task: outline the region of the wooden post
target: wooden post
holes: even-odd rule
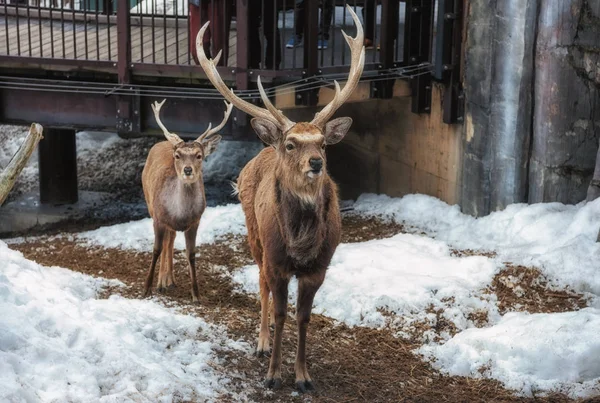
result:
[[[40,199],[41,203],[46,204],[75,204],[78,200],[77,175],[76,152],[76,142],[75,131],[70,129],[45,129],[44,138],[39,144],[39,165]]]

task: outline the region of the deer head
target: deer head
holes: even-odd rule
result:
[[[226,109],[223,120],[217,127],[213,128],[209,125],[205,132],[200,135],[197,139],[191,142],[185,142],[176,134],[171,132],[165,127],[160,118],[160,111],[166,99],[159,103],[154,101],[152,107],[156,121],[159,126],[162,130],[164,135],[173,147],[173,156],[174,166],[178,177],[185,183],[193,183],[200,179],[203,160],[209,155],[214,152],[222,137],[219,135],[212,136],[223,128],[227,121],[234,105],[225,101]]]
[[[203,37],[209,22],[202,27],[196,39],[196,47],[200,63],[210,81],[223,97],[244,112],[254,117],[250,123],[261,140],[275,148],[279,159],[279,167],[289,174],[291,180],[298,186],[304,186],[308,183],[318,182],[322,175],[325,164],[325,147],[339,142],[346,134],[352,123],[352,118],[346,117],[330,120],[334,113],[349,97],[357,85],[363,70],[365,61],[364,38],[362,26],[355,12],[347,5],[348,10],[357,26],[357,36],[353,38],[342,32],[350,48],[352,57],[348,79],[343,89],[335,82],[335,95],[332,101],[317,114],[311,122],[294,123],[290,120],[269,101],[258,76],[257,83],[265,109],[238,98],[224,83],[215,67],[221,56],[220,51],[214,60],[206,58],[202,42]]]

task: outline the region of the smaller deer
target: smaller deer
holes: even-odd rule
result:
[[[157,259],[161,258],[157,289],[161,292],[175,286],[173,272],[173,250],[176,231],[185,232],[186,249],[192,286],[192,300],[198,302],[198,288],[195,269],[195,247],[197,231],[201,217],[205,209],[206,203],[202,172],[202,161],[215,150],[221,139],[220,135],[212,136],[224,127],[231,113],[233,105],[226,102],[226,111],[220,125],[212,129],[210,124],[206,131],[193,142],[185,142],[177,134],[169,132],[160,120],[160,110],[165,100],[160,103],[155,102],[152,106],[156,120],[168,141],[157,143],[150,151],[142,175],[143,189],[150,216],[152,217],[155,237],[152,259],[145,284],[144,296],[150,295]]]

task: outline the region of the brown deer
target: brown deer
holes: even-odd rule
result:
[[[354,11],[348,6],[357,28],[356,39],[343,33],[351,50],[352,60],[348,80],[343,89],[335,82],[336,93],[333,100],[310,122],[293,123],[273,106],[267,97],[258,78],[258,87],[266,109],[258,107],[239,98],[229,90],[220,77],[213,60],[208,60],[203,50],[202,39],[208,23],[199,32],[196,43],[200,63],[211,82],[227,100],[243,111],[253,116],[251,123],[259,138],[269,145],[245,166],[238,178],[237,189],[245,215],[251,252],[259,267],[260,282],[261,320],[257,351],[258,357],[269,352],[269,294],[273,295],[273,313],[275,325],[273,348],[265,386],[276,389],[281,387],[281,343],[287,308],[289,279],[293,276],[298,277],[298,294],[296,316],[298,331],[298,342],[295,367],[296,386],[302,392],[315,388],[307,370],[305,347],[306,337],[314,296],[324,280],[327,268],[340,240],[341,222],[336,185],[327,173],[325,148],[342,140],[353,122],[347,117],[330,120],[334,113],[348,98],[356,87],[363,71],[365,54],[363,43],[364,37],[362,27]]]
[[[176,231],[185,231],[186,250],[192,287],[192,300],[198,302],[198,289],[195,270],[195,245],[198,226],[206,205],[205,194],[202,173],[202,161],[215,150],[221,139],[219,135],[214,136],[226,123],[234,105],[225,102],[227,108],[220,126],[211,129],[210,123],[207,130],[193,142],[185,142],[177,134],[169,132],[160,120],[160,110],[165,100],[160,103],[155,102],[152,106],[157,123],[168,141],[157,143],[150,151],[142,175],[143,189],[150,216],[152,217],[155,237],[152,259],[145,284],[144,296],[150,295],[157,259],[161,258],[157,289],[161,292],[175,286],[173,271],[173,251]]]

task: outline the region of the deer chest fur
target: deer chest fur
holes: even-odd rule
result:
[[[330,206],[329,189],[324,189],[323,193],[316,198],[314,203],[309,203],[288,192],[283,190],[278,186],[276,193],[278,200],[279,209],[278,220],[283,243],[287,257],[295,271],[306,272],[329,265],[329,260],[335,248],[331,243],[329,237],[329,230],[327,226],[327,218]]]
[[[167,183],[159,197],[162,198],[163,211],[161,213],[164,223],[176,231],[186,231],[192,223],[199,221],[206,205],[204,193],[202,188],[198,182],[189,185],[183,184],[178,180],[174,180]]]

